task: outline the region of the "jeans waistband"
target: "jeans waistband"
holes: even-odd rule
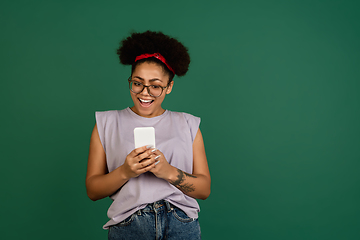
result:
[[[152,212],[156,211],[157,212],[162,210],[166,210],[170,212],[171,211],[173,210],[173,205],[168,202],[169,201],[164,200],[160,200],[149,204],[143,209],[142,209],[138,211],[147,212]]]

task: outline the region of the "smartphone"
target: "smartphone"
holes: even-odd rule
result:
[[[149,145],[155,148],[155,131],[154,127],[136,127],[134,130],[134,134],[135,148],[138,148],[144,146]]]

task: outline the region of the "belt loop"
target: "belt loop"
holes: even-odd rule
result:
[[[174,209],[171,207],[171,205],[168,201],[164,200],[166,207],[169,213],[170,212]]]

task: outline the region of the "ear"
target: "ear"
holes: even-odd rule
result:
[[[167,88],[166,89],[166,94],[170,94],[172,90],[174,83],[174,81],[171,81],[171,82]]]

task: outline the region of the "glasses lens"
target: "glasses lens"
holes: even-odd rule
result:
[[[131,91],[133,91],[135,93],[140,93],[143,89],[143,84],[139,82],[135,81],[131,81],[130,83],[130,87]]]
[[[150,87],[149,85],[150,93],[150,94],[156,97],[160,96],[162,92],[162,90],[163,90],[161,86],[155,85],[151,85]]]
[[[160,96],[162,94],[163,88],[159,85],[151,85],[146,89],[148,90],[150,95],[156,97]],[[130,90],[135,93],[139,93],[143,91],[144,87],[144,85],[140,82],[134,81],[130,81]]]

